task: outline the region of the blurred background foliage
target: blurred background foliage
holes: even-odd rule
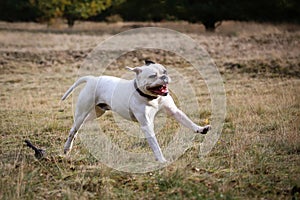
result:
[[[155,0],[148,1],[131,0],[0,0],[0,20],[13,22],[20,21],[51,22],[54,18],[64,18],[71,28],[77,20],[110,21],[110,22],[123,21],[169,21],[184,20],[193,23],[202,23],[208,31],[212,31],[225,20],[250,21],[285,22],[300,23],[300,0],[254,0],[250,1],[246,0]]]

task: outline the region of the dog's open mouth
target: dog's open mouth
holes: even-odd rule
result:
[[[168,94],[168,86],[166,83],[165,85],[161,85],[153,87],[149,87],[146,89],[154,94],[158,95],[165,96]]]

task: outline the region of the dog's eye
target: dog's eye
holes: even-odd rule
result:
[[[167,70],[165,70],[164,69],[163,74],[167,75]]]
[[[149,76],[149,78],[156,78],[157,76],[156,72],[155,74]]]

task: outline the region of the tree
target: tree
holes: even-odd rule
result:
[[[253,0],[251,1],[247,1],[243,3],[243,12],[246,13],[246,19],[249,20],[261,21],[278,22],[294,22],[299,23],[300,21],[300,1],[298,0],[275,0],[271,1],[267,0]]]
[[[134,0],[119,0],[119,3],[114,5],[111,9],[109,14],[113,15],[116,14],[121,15],[124,20],[129,21],[160,21],[164,19],[166,19],[165,4],[164,5],[165,0],[152,0],[148,1]]]
[[[237,15],[237,12],[241,10],[239,6],[240,1],[238,0],[171,0],[153,0],[149,1],[131,0],[125,0],[123,3],[116,7],[112,7],[112,12],[109,14],[120,14],[123,19],[131,21],[149,21],[174,20],[184,20],[188,21],[192,23],[196,23],[200,22],[204,25],[207,31],[214,31],[216,27],[220,25],[223,20],[229,20],[238,18],[241,19],[243,15]]]
[[[202,23],[207,31],[215,31],[216,27],[220,25],[223,20],[243,19],[243,14],[241,14],[241,7],[239,6],[241,2],[237,0],[226,0],[228,1],[220,0],[166,0],[166,6],[170,15],[174,15],[177,19],[186,20],[192,23],[196,23],[198,22]]]
[[[100,13],[104,10],[111,6],[111,0],[30,0],[31,4],[36,7],[43,13],[42,15],[45,20],[49,20],[53,18],[63,17],[63,18],[67,19],[68,26],[71,27],[73,26],[76,20],[82,19],[86,19],[92,16],[94,16]]]
[[[294,0],[246,0],[153,0],[149,1],[131,0],[119,0],[121,3],[108,9],[106,13],[103,13],[101,20],[107,16],[113,14],[119,14],[124,20],[131,21],[151,21],[174,20],[185,20],[194,23],[202,23],[205,27],[206,31],[210,31],[212,32],[225,20],[231,20],[248,21],[250,20],[276,22],[276,21],[283,22],[287,21],[292,22],[300,22],[300,0]]]
[[[33,7],[32,6],[29,1],[30,0],[0,0],[0,20],[9,21],[11,22],[16,21],[35,21],[40,15],[39,11]]]
[[[222,20],[236,20],[243,21],[254,20],[258,21],[281,22],[289,21],[292,22],[299,22],[300,16],[300,0],[250,0],[203,0],[166,0],[166,7],[171,15],[175,15],[177,19],[181,19],[186,20],[193,23],[201,22],[205,27],[207,31],[215,31],[216,27],[221,24]]]

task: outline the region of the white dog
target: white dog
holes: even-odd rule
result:
[[[160,162],[166,162],[154,133],[154,117],[159,110],[164,109],[168,114],[173,116],[176,120],[186,127],[197,133],[205,134],[211,129],[210,125],[202,127],[197,125],[190,120],[182,111],[178,109],[168,91],[168,84],[170,80],[166,70],[162,65],[149,61],[145,61],[145,65],[140,67],[130,68],[126,68],[136,73],[136,78],[133,80],[126,80],[115,77],[107,76],[93,77],[95,76],[86,76],[79,79],[69,88],[62,98],[64,101],[76,87],[81,84],[86,82],[85,86],[80,92],[75,112],[75,118],[73,126],[70,131],[69,136],[64,147],[64,153],[68,154],[72,147],[74,139],[78,131],[84,122],[97,118],[104,114],[107,110],[111,110],[117,113],[126,119],[139,122],[139,123],[156,158]]]

